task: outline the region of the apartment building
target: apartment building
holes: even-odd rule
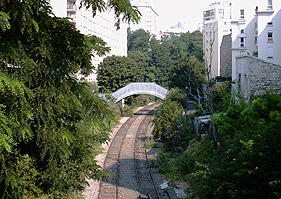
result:
[[[158,14],[153,8],[148,1],[142,0],[133,0],[135,1],[131,1],[132,5],[137,7],[141,14],[141,18],[139,23],[137,24],[130,24],[130,29],[134,31],[134,30],[143,29],[147,31],[151,34],[157,37],[159,37],[159,29],[158,24],[159,16]]]
[[[115,25],[116,19],[113,10],[108,10],[102,13],[98,12],[94,18],[91,8],[87,9],[84,7],[80,8],[80,0],[50,0],[50,5],[52,6],[54,14],[59,17],[68,17],[70,21],[82,34],[89,35],[94,35],[99,37],[103,39],[112,50],[106,56],[116,55],[117,56],[127,56],[127,24],[122,23],[119,30],[117,30]],[[92,64],[97,68],[99,63],[101,63],[105,57],[100,57],[96,55],[92,61]],[[95,70],[93,70],[93,73],[86,77],[84,77],[88,82],[95,82],[97,74]],[[77,74],[79,79],[84,76]]]
[[[221,76],[221,67],[223,67],[221,64],[221,53],[220,49],[222,41],[224,36],[230,34],[230,23],[229,19],[230,15],[230,9],[228,1],[220,1],[222,2],[217,2],[210,5],[210,6],[203,10],[203,24],[202,28],[203,38],[203,45],[205,62],[206,66],[211,68],[211,75],[210,73],[211,78],[215,78],[217,76]]]
[[[280,48],[281,48],[281,0],[246,0],[223,0],[212,4],[203,11],[204,15],[203,20],[204,52],[206,64],[212,66],[212,77],[220,76],[223,67],[228,67],[224,63],[224,59],[231,60],[232,79],[234,82],[237,78],[236,63],[236,57],[243,56],[248,54],[257,56],[262,59],[278,64],[281,64]],[[229,45],[229,39],[224,39],[229,36],[231,37],[231,58],[225,45]],[[225,53],[222,57],[221,53]]]

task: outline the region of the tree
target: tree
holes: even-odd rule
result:
[[[77,82],[73,75],[80,70],[86,75],[94,68],[91,64],[92,50],[101,55],[108,51],[101,39],[94,36],[90,37],[84,36],[74,29],[68,20],[54,17],[47,2],[42,0],[28,0],[24,1],[12,0],[3,0],[0,7],[1,11],[1,29],[6,31],[0,31],[1,44],[0,49],[0,172],[0,198],[26,198],[39,197],[44,195],[54,198],[67,197],[74,192],[82,190],[86,184],[86,178],[96,179],[106,175],[94,161],[94,157],[99,151],[99,145],[107,141],[111,126],[116,121],[115,116],[106,103],[88,90],[86,84]],[[128,4],[121,5],[129,1],[110,1],[109,6],[113,6],[118,19],[122,17],[121,13],[128,14],[124,20],[134,20],[135,11],[127,9],[134,9]],[[106,5],[99,1],[86,0],[82,3],[98,5],[92,9],[105,9]]]
[[[98,72],[97,70],[98,75],[97,77],[98,83],[100,90],[100,92],[109,92],[107,91],[113,92],[123,87],[132,82],[142,82],[143,78],[141,69],[131,58],[118,56],[109,56],[104,59],[102,63],[98,66]]]
[[[169,99],[167,100],[166,100],[164,104],[160,106],[158,111],[157,112],[154,120],[153,121],[154,125],[155,124],[153,131],[154,138],[159,139],[164,139],[165,141],[165,136],[164,132],[169,128],[170,128],[173,122],[174,122],[179,116],[180,118],[184,110],[180,103],[176,101],[173,101]]]
[[[198,60],[197,60],[195,56],[188,56],[184,58],[175,63],[171,70],[170,77],[170,87],[177,87],[185,91],[187,95],[188,96],[192,99],[200,104],[201,104],[201,100],[204,95],[203,86],[206,83],[205,70],[204,64]],[[206,107],[200,106],[204,113],[206,111]]]
[[[161,42],[147,32],[141,29],[133,32],[131,31],[128,32],[128,55],[133,59],[139,63],[143,64],[145,63],[146,68],[146,72],[150,76],[145,78],[145,82],[148,77],[148,81],[154,81],[162,86],[167,87],[172,85],[169,77],[171,68],[173,67],[174,63],[179,62],[188,56],[195,56],[201,63],[203,58],[202,49],[202,34],[198,31],[191,33],[184,33],[180,36],[172,35],[163,38]],[[140,57],[140,53],[136,53],[137,51],[142,53],[142,57]],[[146,64],[149,56],[149,65]],[[134,57],[135,54],[138,57]],[[141,59],[145,59],[142,62]]]
[[[128,57],[129,57],[135,61],[138,66],[142,71],[142,75],[144,79],[144,82],[156,82],[156,68],[150,65],[151,63],[151,59],[149,55],[149,53],[141,51],[134,50],[128,52]]]
[[[152,38],[150,42],[151,52],[151,61],[150,65],[156,68],[156,77],[157,75],[156,83],[157,83],[162,86],[168,88],[169,74],[170,68],[173,62],[170,56],[169,50],[162,45],[161,45],[160,41],[155,39],[156,38]]]
[[[128,31],[128,51],[135,51],[148,52],[150,48],[150,40],[151,36],[150,33],[145,31],[146,30],[140,29],[132,32],[129,28]]]

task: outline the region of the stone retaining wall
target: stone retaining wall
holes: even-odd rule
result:
[[[281,65],[276,64],[253,56],[245,55],[247,56],[240,56],[236,58],[236,73],[237,89],[241,89],[241,93],[249,100],[255,96],[261,96],[265,95],[266,90],[273,90],[280,94],[281,94]]]

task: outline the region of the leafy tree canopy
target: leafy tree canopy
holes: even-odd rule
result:
[[[99,178],[106,175],[95,162],[94,157],[99,151],[99,145],[107,141],[111,126],[116,121],[115,116],[106,103],[88,90],[86,84],[77,82],[73,75],[80,70],[86,75],[94,69],[91,64],[92,50],[100,56],[109,50],[101,39],[95,36],[87,37],[75,30],[68,20],[54,17],[48,3],[43,0],[2,0],[0,8],[0,92],[0,198],[32,198],[37,197],[66,198],[74,192],[83,189],[86,184],[86,178]],[[113,7],[118,19],[135,20],[137,11],[126,1],[109,1],[108,5],[102,1],[84,0],[81,4],[91,5],[94,10]]]
[[[227,114],[221,116],[215,120],[218,127],[218,133],[220,140],[217,146],[208,149],[208,153],[201,153],[199,147],[196,153],[203,158],[198,160],[193,175],[192,180],[195,190],[196,195],[203,199],[206,198],[231,198],[235,199],[246,198],[280,198],[281,194],[281,183],[280,163],[279,158],[281,154],[280,149],[281,132],[279,127],[281,115],[281,96],[273,93],[268,92],[265,99],[257,98],[250,105],[242,104],[236,104],[230,105]],[[206,141],[202,146],[209,142],[208,146],[212,142]]]
[[[145,31],[146,30],[141,29],[134,31],[130,31],[130,29],[128,29],[128,51],[135,51],[137,50],[143,52],[148,52],[149,48],[150,50],[150,44],[149,46],[151,36],[150,33]]]
[[[132,82],[142,82],[143,80],[142,72],[141,68],[137,65],[135,61],[128,57],[114,56],[109,56],[104,59],[102,63],[98,66],[98,70],[97,72],[98,74],[97,79],[100,90],[100,92],[109,92],[107,91],[113,92],[123,87]]]
[[[175,63],[171,69],[170,78],[170,86],[173,87],[177,87],[184,90],[187,94],[188,96],[193,97],[198,96],[199,94],[199,98],[203,95],[202,90],[202,84],[206,82],[205,75],[205,68],[203,63],[198,60],[195,56],[185,56],[187,57],[181,59],[177,62]]]
[[[172,81],[171,83],[170,73],[174,64],[183,60],[188,56],[194,56],[199,64],[197,65],[202,65],[201,63],[203,59],[202,42],[202,34],[198,31],[191,33],[184,33],[179,36],[171,35],[162,39],[162,41],[156,40],[154,36],[151,35],[147,32],[141,29],[131,32],[133,31],[128,31],[128,55],[142,65],[145,65],[146,70],[145,72],[146,74],[145,81],[153,81],[165,87],[174,86]],[[136,51],[141,52],[144,56],[143,57],[144,61],[140,61],[141,57],[135,58],[131,54],[136,55]],[[149,57],[149,62],[147,62],[147,56]]]

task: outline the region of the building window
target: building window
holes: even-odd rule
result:
[[[240,9],[240,19],[244,19],[245,18],[244,13],[245,15],[244,9]]]
[[[218,10],[219,14],[222,14],[223,15],[224,13],[224,9],[220,9]]]
[[[266,40],[269,42],[273,42],[273,33],[274,32],[271,31],[267,32],[268,39]]]
[[[245,39],[246,38],[242,37],[239,39],[240,43],[241,44],[239,44],[241,48],[244,48],[245,46]]]
[[[272,0],[268,0],[268,4],[267,8],[270,9],[274,8],[273,7],[272,2]]]
[[[255,40],[255,44],[259,43],[258,42],[258,37],[256,35]]]
[[[267,26],[273,26],[273,22],[271,21],[267,23]]]
[[[245,30],[243,29],[242,28],[241,33],[245,33]]]
[[[267,50],[267,58],[273,58],[273,47],[268,47]]]

